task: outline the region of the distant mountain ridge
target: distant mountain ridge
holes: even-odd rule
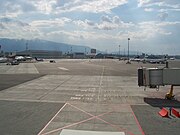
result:
[[[58,51],[62,51],[63,53],[80,52],[90,52],[91,48],[86,46],[72,45],[70,44],[60,43],[49,41],[38,39],[29,40],[23,39],[16,39],[0,38],[1,51],[3,50],[5,52],[18,52],[23,51],[27,49],[30,50],[41,50]]]

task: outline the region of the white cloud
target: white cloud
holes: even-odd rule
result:
[[[161,9],[158,11],[162,11],[162,10],[164,11],[162,12],[170,10],[173,11],[180,11],[180,5],[179,0],[172,0],[174,1],[170,0],[138,0],[138,7],[143,7],[145,11],[149,11],[150,8],[153,12],[153,10],[158,10],[154,7],[158,7]]]
[[[102,22],[107,22],[111,23],[112,21],[110,17],[106,15],[107,16],[102,16],[101,19]]]
[[[129,1],[127,0],[110,0],[112,1],[106,0],[74,0],[64,1],[63,0],[64,4],[59,4],[62,3],[61,0],[1,0],[0,10],[1,14],[1,16],[3,15],[7,17],[8,16],[12,16],[16,17],[21,14],[25,13],[30,12],[45,14],[58,14],[64,12],[71,12],[76,11],[94,13],[98,13],[103,12],[110,13],[111,11],[111,9],[118,7],[121,5],[125,4]]]
[[[108,22],[104,22],[100,24],[98,24],[94,27],[95,29],[104,30],[113,30],[118,28],[118,25],[117,24],[113,24]]]
[[[179,27],[180,23],[180,22],[176,21],[177,22],[157,21],[151,21],[138,23],[124,22],[117,16],[111,17],[107,16],[105,17],[109,19],[108,21],[105,19],[101,19],[104,17],[100,17],[99,23],[96,23],[90,20],[85,19],[84,21],[80,20],[73,20],[64,17],[55,19],[45,20],[40,20],[34,21],[30,23],[29,24],[18,20],[6,18],[1,18],[0,21],[0,30],[1,28],[0,36],[5,37],[3,36],[9,37],[11,36],[17,38],[22,38],[27,37],[31,38],[33,37],[46,39],[49,38],[54,38],[52,37],[59,39],[59,37],[61,37],[60,39],[66,39],[67,42],[70,42],[67,40],[78,41],[83,40],[83,41],[87,40],[90,41],[99,39],[100,40],[109,40],[107,39],[112,40],[112,39],[116,40],[127,39],[125,38],[130,37],[136,40],[147,40],[151,38],[155,38],[158,35],[163,35],[165,36],[170,35],[173,33],[171,31],[166,29],[168,26]],[[66,31],[64,29],[63,31],[64,27],[70,27],[68,26],[76,28],[74,29],[70,29]],[[78,30],[81,29],[81,31]],[[103,32],[101,31],[104,30]]]
[[[49,38],[57,36],[56,37],[66,38],[67,42],[78,42],[76,41],[82,42],[82,40],[86,41],[87,39],[87,41],[98,40],[106,40],[111,39],[111,40],[116,38],[115,36],[104,33],[102,34],[101,32],[101,34],[97,32],[90,31],[86,31],[80,30],[73,31],[67,32],[69,31],[59,30],[61,31],[56,31],[48,33],[47,36],[49,36]]]
[[[71,22],[71,19],[64,17],[60,18],[58,18],[47,20],[39,20],[31,22],[30,25],[32,25],[34,27],[47,27],[45,28],[54,27],[61,27],[65,25],[67,23]]]
[[[109,30],[107,31],[111,30],[126,29],[131,27],[135,25],[134,24],[130,22],[126,23],[120,20],[120,18],[118,16],[110,17],[106,15],[107,16],[101,16],[99,23],[96,23],[92,21],[86,19],[85,21],[79,20],[75,20],[73,21],[75,25],[76,25],[81,28],[85,29],[89,29],[104,30]]]
[[[58,7],[56,8],[60,11],[57,12],[65,12],[80,11],[94,13],[104,12],[108,13],[112,11],[110,10],[121,5],[127,4],[128,0],[110,0],[112,1],[106,0],[73,0],[75,1],[71,1],[68,3],[64,4],[64,6],[62,7]]]
[[[127,37],[133,38],[133,40],[140,41],[146,41],[151,40],[159,36],[168,36],[174,33],[172,33],[172,32],[166,29],[169,26],[178,27],[180,26],[180,22],[166,22],[152,21],[148,21],[146,22],[142,22],[135,25],[129,29],[121,31],[118,34],[118,36],[122,38],[120,39],[127,39]]]
[[[2,17],[17,17],[22,14],[26,12],[32,11],[36,11],[36,9],[33,4],[31,0],[27,1],[29,0],[1,0],[0,8],[0,12]]]
[[[82,29],[88,29],[86,30],[91,29],[96,25],[96,23],[87,19],[83,20],[85,21],[79,20],[75,20],[72,22],[76,25],[74,26],[77,26]]]
[[[52,8],[57,4],[57,0],[32,0],[32,4],[37,8],[37,11],[40,11],[42,13],[48,14],[52,13],[54,9]]]
[[[14,25],[22,27],[29,26],[29,24],[21,21],[9,18],[6,17],[4,18],[1,17],[0,19],[0,23],[4,25]]]
[[[152,0],[138,0],[138,7],[142,7],[143,5],[147,4]]]
[[[144,10],[147,12],[151,12],[155,10],[152,8],[145,8]]]
[[[159,14],[158,15],[158,16],[161,21],[165,21],[168,16],[168,13],[167,12],[163,12]]]
[[[0,29],[2,30],[7,28],[3,25],[5,24],[0,23]]]
[[[166,22],[156,23],[157,26],[164,26],[162,27],[171,26],[175,26],[180,25],[180,22],[178,21],[174,21],[176,22]]]
[[[115,16],[111,18],[107,16],[106,15],[106,19],[102,19],[101,22],[96,24],[96,27],[94,27],[95,29],[104,30],[115,30],[122,29],[120,30],[131,28],[133,25],[134,27],[134,24],[130,22],[127,23],[122,21],[118,16]]]
[[[89,21],[85,20],[86,21],[78,20],[74,20],[73,23],[77,26],[82,28],[85,29],[89,28],[91,26],[93,25],[89,25],[87,22]]]
[[[179,12],[180,11],[180,7],[179,9],[173,9],[168,8],[164,9],[160,9],[159,12],[163,12],[174,11]]]
[[[87,25],[88,24],[90,26],[94,26],[96,24],[94,22],[86,19],[85,21]]]
[[[25,27],[21,28],[15,25],[8,25],[8,29],[6,26],[6,29],[1,30],[0,33],[0,37],[12,38],[21,39],[25,38],[27,39],[40,38],[44,37],[43,36],[42,37],[43,33],[36,29],[29,26],[30,27]]]
[[[114,16],[112,22],[116,24],[119,24],[121,21],[119,17],[120,16]]]
[[[0,34],[1,37],[16,38],[28,38],[32,39],[33,38],[38,38],[36,37],[40,38],[42,36],[42,32],[40,32],[37,28],[33,27],[27,23],[17,20],[9,18],[0,18],[0,26],[3,26],[4,29],[1,29]]]
[[[17,17],[19,15],[32,12],[36,13],[49,14],[54,12],[54,6],[57,5],[57,0],[1,0],[0,8],[1,16],[10,17]]]
[[[138,6],[141,7],[157,6],[162,6],[175,8],[179,8],[180,4],[179,5],[179,0],[172,0],[174,1],[170,0],[138,0]]]
[[[174,26],[177,27],[180,23],[180,22],[164,22],[154,21],[151,21],[147,22],[143,22],[139,23],[139,33],[143,33],[141,34],[147,37],[145,39],[157,37],[155,36],[159,35],[170,35],[173,33],[170,31],[166,30],[166,27],[170,26]],[[136,35],[142,35],[140,34],[136,33],[138,34]]]
[[[172,32],[165,29],[169,26],[173,26],[178,27],[176,26],[180,24],[180,22],[164,22],[154,21],[150,21],[148,22],[143,22],[136,24],[134,24],[127,29],[120,29],[118,33],[114,32],[111,32],[111,30],[116,29],[114,28],[119,27],[115,25],[117,24],[111,25],[107,22],[105,22],[101,24],[98,25],[99,28],[94,31],[80,30],[82,31],[77,30],[73,31],[63,31],[65,30],[54,31],[47,34],[47,36],[51,38],[56,37],[60,37],[67,40],[65,41],[73,43],[74,42],[79,43],[85,41],[85,42],[92,41],[100,40],[105,41],[111,41],[126,40],[128,36],[129,37],[131,38],[135,41],[142,41],[151,39],[155,38],[160,35],[167,36],[172,34]],[[109,30],[102,33],[102,32],[98,30]],[[85,20],[80,23],[84,23],[83,26],[84,24]]]

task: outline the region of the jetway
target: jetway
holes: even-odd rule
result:
[[[159,89],[160,86],[171,85],[171,89],[169,93],[166,94],[166,98],[168,99],[172,99],[174,97],[173,92],[173,86],[180,86],[180,69],[178,68],[145,68],[143,67],[138,69],[138,85],[140,86],[144,86],[146,87]]]

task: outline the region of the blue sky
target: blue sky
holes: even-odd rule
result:
[[[104,51],[113,52],[119,50],[119,44],[122,51],[127,50],[127,39],[130,38],[130,49],[134,51],[158,54],[180,54],[180,37],[179,39],[180,31],[180,0],[105,0],[1,0],[0,11],[0,37],[13,38],[19,38],[32,39],[36,38],[59,42],[88,46]]]

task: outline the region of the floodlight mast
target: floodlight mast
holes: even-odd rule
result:
[[[120,59],[120,44],[119,46],[119,61]]]
[[[129,44],[130,38],[128,38],[128,62],[125,64],[130,64],[129,53]]]

